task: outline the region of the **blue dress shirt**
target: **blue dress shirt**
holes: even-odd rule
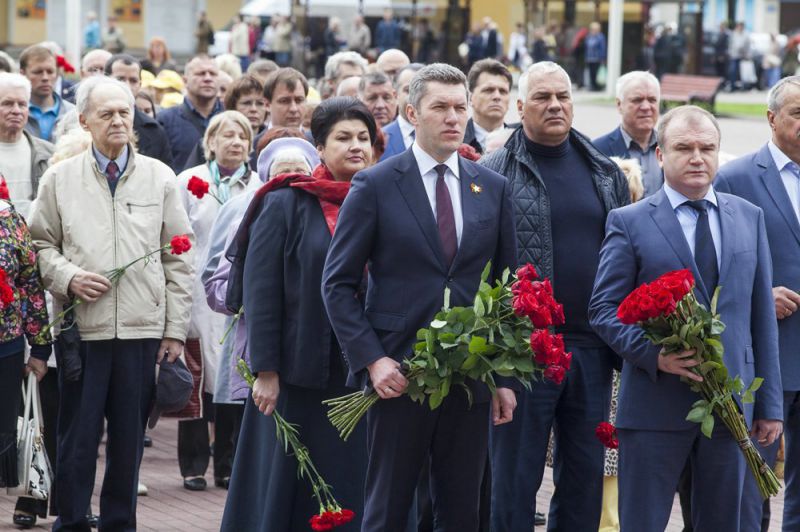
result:
[[[664,191],[676,215],[693,256],[695,252],[695,234],[697,222],[699,214],[695,209],[684,203],[691,200],[673,189],[665,182],[664,185]],[[710,186],[708,191],[704,198],[713,206],[708,209],[709,224],[716,253],[718,270],[721,271],[722,243],[720,219],[717,200],[713,187]]]

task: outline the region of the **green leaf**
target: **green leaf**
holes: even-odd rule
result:
[[[473,308],[476,316],[479,317],[483,317],[485,314],[485,309],[484,305],[483,300],[480,294],[476,295]]]
[[[428,352],[433,353],[435,352],[435,334],[430,329],[426,329],[425,334],[425,339],[427,346]]]
[[[446,287],[444,291],[444,299],[443,308],[449,310],[450,308],[450,298],[451,292],[449,287]]]
[[[487,349],[487,342],[485,338],[476,335],[471,338],[469,345],[469,352],[472,354],[479,354],[484,353]]]
[[[505,268],[502,274],[501,279],[501,284],[505,286],[508,282],[510,276],[510,272],[509,268]]]
[[[755,377],[748,388],[748,391],[755,392],[760,388],[764,381],[764,379],[760,377]]]
[[[450,378],[447,378],[442,381],[440,388],[440,391],[443,399],[445,397],[449,394],[450,388]]]
[[[749,404],[754,402],[754,396],[752,392],[748,389],[743,393],[742,398],[742,402],[746,404]]]
[[[443,397],[440,390],[437,390],[429,395],[429,405],[431,410],[438,408],[441,404],[443,400]]]
[[[697,406],[691,409],[687,416],[686,415],[686,420],[691,422],[698,423],[702,423],[707,416],[707,412],[706,403],[701,406]]]
[[[489,276],[491,269],[491,261],[488,261],[481,275],[481,280],[482,282],[486,282]]]
[[[717,305],[718,303],[721,286],[718,285],[715,289],[714,293],[712,297],[710,311],[712,314],[716,314]]]
[[[706,437],[711,438],[715,422],[713,415],[709,414],[702,422],[701,427],[701,431]]]
[[[688,333],[690,329],[690,325],[691,324],[687,323],[681,327],[679,335],[682,340],[686,340]]]
[[[710,329],[711,334],[715,336],[720,335],[723,333],[726,327],[724,323],[717,319],[713,319],[711,325],[711,331]]]
[[[440,320],[436,319],[438,320],[433,320],[430,325],[431,328],[436,329],[441,329],[447,325],[447,321]]]
[[[743,381],[738,377],[730,380],[729,386],[732,391],[738,394],[742,392],[744,385]]]
[[[480,359],[480,354],[474,353],[467,357],[461,367],[462,370],[467,371],[475,367],[477,363]]]

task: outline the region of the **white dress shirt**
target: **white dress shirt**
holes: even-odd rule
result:
[[[453,153],[443,164],[447,166],[444,179],[450,195],[454,215],[458,245],[462,241],[463,219],[458,156],[457,151]],[[437,211],[436,206],[436,184],[438,177],[435,167],[439,164],[435,159],[428,154],[415,142],[412,146],[412,151],[415,157],[435,220]]]
[[[408,149],[413,143],[415,139],[415,129],[413,125],[405,119],[398,113],[397,119],[398,125],[400,129],[402,136],[403,142],[406,149]]]
[[[792,206],[795,214],[800,222],[800,177],[797,172],[798,165],[795,163],[770,140],[768,143],[768,148],[774,162],[779,171],[781,179],[785,188]]]
[[[695,251],[695,237],[697,221],[699,217],[699,213],[694,208],[684,203],[691,200],[673,189],[665,181],[664,186],[664,190],[680,224],[692,254],[694,257]],[[714,206],[707,209],[708,215],[709,225],[715,249],[717,259],[718,271],[721,271],[722,244],[721,229],[718,202],[713,187],[710,187],[704,198]]]

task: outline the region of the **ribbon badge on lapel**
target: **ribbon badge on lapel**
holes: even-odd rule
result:
[[[471,183],[470,185],[470,189],[473,194],[478,195],[482,192],[482,187],[478,185],[475,183]]]

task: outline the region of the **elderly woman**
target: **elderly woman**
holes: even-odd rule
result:
[[[252,129],[246,117],[237,111],[225,111],[212,118],[203,138],[203,146],[207,163],[187,169],[178,176],[178,187],[196,239],[195,271],[201,270],[210,232],[221,205],[239,195],[258,188],[261,184],[255,172],[251,171],[247,163],[252,139]],[[186,344],[187,365],[199,379],[200,387],[195,390],[188,406],[178,417],[193,418],[179,422],[178,441],[179,465],[186,489],[197,491],[205,489],[206,483],[204,477],[209,461],[209,439],[207,423],[213,420],[213,395],[220,352],[219,340],[224,334],[224,317],[212,311],[205,302],[205,291],[197,275],[193,287],[193,305],[188,338]],[[215,485],[224,487],[230,474],[230,463],[214,460]],[[230,435],[216,433],[215,439],[222,447],[215,445],[215,458],[231,453],[224,442],[232,440]],[[208,183],[208,193],[199,198],[189,190],[198,179]],[[215,430],[228,425],[223,421],[215,425]]]
[[[152,73],[153,75],[157,76],[161,70],[176,70],[176,64],[172,59],[165,40],[161,37],[153,37],[150,41],[147,53],[147,57],[141,61],[141,68]]]
[[[322,400],[348,393],[345,382],[347,372],[322,301],[320,286],[323,266],[340,207],[354,174],[372,164],[372,146],[376,138],[377,125],[365,105],[352,98],[334,98],[322,102],[313,115],[311,128],[322,163],[314,169],[312,178],[290,174],[278,175],[258,192],[247,211],[228,255],[232,262],[227,304],[229,308],[244,304],[250,365],[257,378],[247,403],[221,530],[289,531],[306,529],[310,517],[319,511],[309,484],[297,476],[296,462],[276,439],[275,424],[269,416],[276,410],[290,422],[300,424],[303,442],[308,448],[318,470],[331,485],[339,501],[355,511],[357,518],[341,530],[359,530],[367,455],[364,427],[344,443],[327,420]]]
[[[0,487],[13,487],[19,484],[17,465],[17,418],[20,412],[21,397],[20,385],[23,374],[33,372],[40,382],[47,372],[51,339],[49,333],[41,334],[48,322],[44,291],[36,261],[36,253],[25,221],[9,202],[0,199]],[[35,524],[37,516],[26,508],[15,510],[14,523],[27,528]],[[25,363],[25,341],[30,347],[30,359]]]

